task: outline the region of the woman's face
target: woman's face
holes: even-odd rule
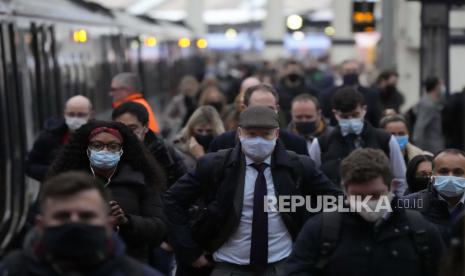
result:
[[[193,135],[213,135],[213,128],[211,124],[200,124],[202,125],[198,125],[193,128]]]
[[[409,135],[407,127],[403,122],[391,122],[385,126],[385,130],[391,134],[397,136],[402,136]]]
[[[416,170],[415,175],[417,177],[431,176],[432,174],[432,162],[430,161],[423,161],[418,165]]]
[[[89,146],[88,144],[89,149],[93,150],[98,151],[106,150],[110,152],[120,152],[122,148],[122,141],[120,140],[116,137],[111,134],[106,132],[102,132],[93,137],[89,142]]]

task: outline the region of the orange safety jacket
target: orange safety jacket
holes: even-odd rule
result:
[[[159,126],[156,119],[152,109],[141,93],[132,93],[126,97],[122,100],[114,102],[113,104],[113,108],[116,108],[122,104],[129,101],[138,103],[143,105],[146,109],[148,113],[149,117],[149,129],[156,133],[160,132],[159,131]]]

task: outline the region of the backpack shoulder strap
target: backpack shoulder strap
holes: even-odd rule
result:
[[[315,267],[320,270],[322,270],[326,267],[333,252],[337,246],[337,243],[339,239],[342,217],[339,212],[323,212],[322,215],[322,222],[320,244],[320,254],[319,258],[316,263]]]
[[[428,223],[418,211],[405,209],[409,226],[412,230],[412,236],[414,243],[415,248],[421,259],[425,275],[433,275],[434,267],[431,265],[434,263],[432,259],[431,250],[427,235],[427,230],[429,227]]]
[[[2,276],[5,275],[14,275],[19,276],[28,275],[26,262],[25,257],[22,252],[18,250],[18,251],[13,252],[4,258],[0,264],[0,272]]]

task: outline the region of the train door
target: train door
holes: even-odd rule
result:
[[[39,125],[43,126],[44,122],[49,118],[61,114],[63,109],[63,100],[60,92],[60,74],[55,52],[56,51],[55,46],[54,31],[52,26],[42,25],[38,25],[35,23],[31,23],[32,46],[32,50],[34,58],[35,68],[35,90],[33,91],[33,96],[38,107],[37,110],[37,117],[39,121]]]
[[[15,25],[1,20],[0,25],[0,138],[0,242],[0,253],[7,247],[20,229],[21,224],[24,220],[24,215],[27,209],[25,197],[24,157],[26,153],[25,142],[25,134],[23,108],[23,98],[22,87],[19,82],[20,77],[18,67],[16,47],[19,40],[15,29]]]

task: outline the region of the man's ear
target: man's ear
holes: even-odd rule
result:
[[[277,140],[279,137],[280,128],[278,127],[275,132],[275,136]]]
[[[362,108],[366,114],[367,111],[367,105],[363,105]]]
[[[240,112],[243,112],[247,107],[245,104],[241,103],[240,106]]]
[[[143,134],[146,135],[148,133],[149,129],[148,125],[147,125],[143,127]]]
[[[95,118],[95,111],[91,110],[93,111],[90,111],[89,116],[89,120],[91,120]]]

